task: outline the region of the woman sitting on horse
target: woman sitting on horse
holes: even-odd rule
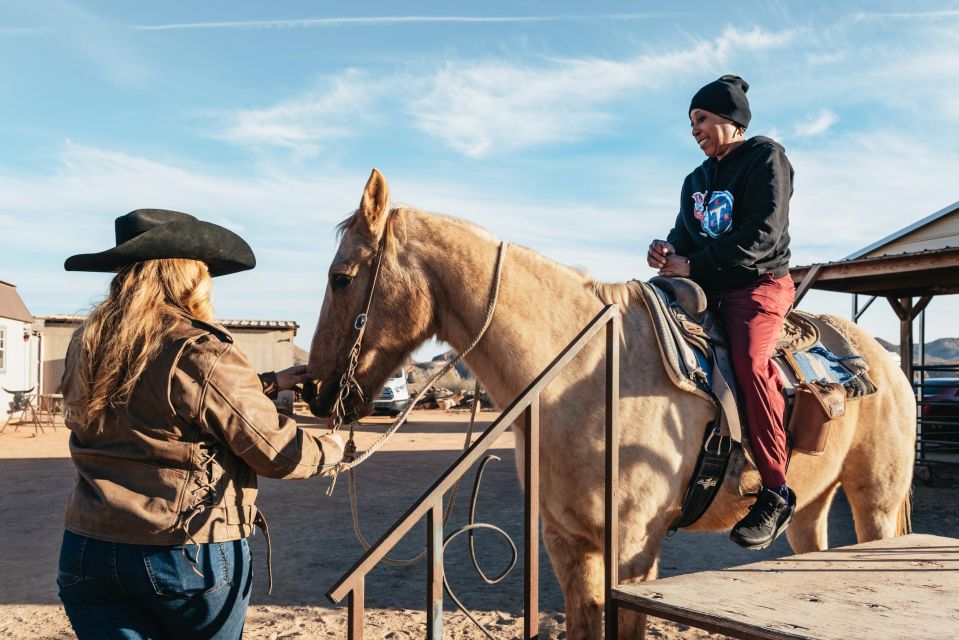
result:
[[[785,317],[794,301],[794,287],[789,274],[788,208],[792,190],[793,171],[782,146],[767,136],[744,137],[751,115],[746,93],[749,85],[739,76],[725,75],[701,88],[692,98],[688,112],[693,136],[707,159],[686,177],[682,189],[680,212],[666,240],[654,240],[648,250],[648,264],[664,276],[689,277],[705,290],[711,308],[725,324],[734,371],[744,401],[752,451],[764,486],[750,512],[732,529],[731,538],[745,548],[764,548],[786,529],[795,507],[796,496],[786,485],[787,448],[781,380],[771,360]]]
[[[70,452],[79,476],[68,502],[59,565],[59,595],[78,638],[240,638],[253,582],[248,537],[260,525],[269,544],[265,521],[255,505],[257,475],[278,478],[308,478],[341,461],[343,447],[337,436],[315,437],[298,428],[294,421],[279,414],[268,395],[291,387],[305,378],[305,366],[258,376],[226,330],[212,321],[211,277],[253,268],[256,260],[248,244],[228,230],[179,212],[148,209],[135,211],[115,220],[117,246],[99,253],[72,256],[65,263],[66,270],[115,272],[108,294],[76,332],[67,353],[62,386],[71,433]]]

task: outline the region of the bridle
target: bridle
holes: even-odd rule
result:
[[[352,480],[352,470],[370,456],[402,426],[415,406],[436,382],[473,350],[485,334],[491,324],[498,298],[503,265],[508,243],[500,242],[486,314],[483,325],[469,345],[432,376],[382,436],[360,455],[356,453],[355,435],[356,419],[351,420],[349,426],[349,437],[344,448],[344,456],[341,462],[323,466],[328,469],[332,479],[326,495],[332,494],[339,472],[350,471]],[[375,295],[388,235],[388,224],[386,224],[374,258],[364,304],[359,314],[355,317],[353,325],[356,335],[347,357],[346,367],[341,377],[331,411],[331,420],[329,426],[332,432],[339,431],[346,419],[346,400],[354,393],[361,404],[366,404],[366,398],[355,376],[362,348],[362,342],[368,322],[370,309]]]
[[[356,333],[354,341],[349,351],[345,370],[340,379],[338,388],[332,408],[332,419],[329,426],[332,432],[338,431],[343,424],[347,413],[345,403],[351,393],[356,395],[359,404],[366,404],[366,399],[362,389],[355,377],[355,373],[357,368],[370,310],[375,293],[386,245],[387,227],[385,227],[372,263],[371,274],[362,310],[353,320],[353,328]],[[351,423],[350,436],[344,451],[344,462],[352,462],[356,451],[353,426],[355,420]]]

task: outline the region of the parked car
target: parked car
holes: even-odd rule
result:
[[[959,378],[928,378],[923,383],[923,397],[921,403],[922,430],[924,437],[935,440],[959,441]]]
[[[377,398],[373,401],[374,414],[395,416],[399,414],[409,406],[410,399],[409,390],[407,384],[407,376],[405,370],[401,369],[394,373],[394,375],[388,379],[383,389]]]

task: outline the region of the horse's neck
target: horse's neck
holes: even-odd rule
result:
[[[492,323],[488,331],[466,361],[499,404],[511,401],[559,352],[603,306],[602,302],[586,288],[586,279],[582,274],[552,262],[527,249],[515,245],[509,247],[504,257],[501,282]],[[492,237],[478,230],[469,228],[451,231],[447,229],[431,235],[436,240],[428,247],[425,266],[433,275],[437,337],[461,352],[475,339],[486,316],[494,277],[499,243]]]

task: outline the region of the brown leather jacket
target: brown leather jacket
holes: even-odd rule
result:
[[[103,420],[102,429],[70,419],[79,397],[68,374],[63,378],[62,389],[67,409],[67,426],[71,429],[70,450],[79,475],[66,509],[65,526],[72,532],[111,542],[157,545],[229,541],[249,536],[259,518],[255,505],[258,475],[274,478],[307,478],[342,459],[342,448],[337,439],[305,433],[292,419],[279,414],[250,364],[229,333],[220,326],[185,318],[139,379],[126,406]],[[77,341],[66,354],[69,362]]]

